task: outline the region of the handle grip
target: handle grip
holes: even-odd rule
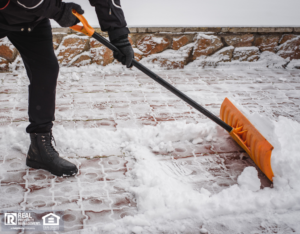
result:
[[[76,25],[75,25],[71,27],[70,28],[78,32],[80,32],[88,36],[92,37],[95,32],[94,28],[89,25],[89,24],[83,15],[80,14],[75,10],[73,8],[72,12],[81,22],[83,25],[84,26]]]

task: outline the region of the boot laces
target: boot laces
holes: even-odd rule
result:
[[[52,143],[53,140],[55,144],[56,147],[56,142],[54,137],[52,133],[52,130],[50,133],[50,137],[49,141],[48,141],[44,139],[43,141],[45,146],[46,146],[46,150],[50,153],[51,156],[53,156],[53,153],[59,154],[58,153]]]

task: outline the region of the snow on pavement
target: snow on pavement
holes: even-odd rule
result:
[[[30,139],[24,130],[27,124],[27,79],[24,71],[1,75],[0,100],[0,149],[0,210],[24,209],[64,210],[65,232],[78,233],[167,233],[300,233],[299,219],[300,211],[300,186],[297,180],[300,176],[299,137],[300,126],[299,104],[300,88],[299,71],[278,69],[210,70],[196,70],[156,71],[165,79],[217,115],[224,97],[232,99],[275,147],[272,156],[272,166],[275,174],[274,183],[270,184],[266,178],[226,132],[147,77],[136,70],[129,71],[121,69],[113,70],[111,65],[103,69],[62,68],[58,82],[56,120],[53,132],[61,155],[78,165],[80,172],[76,177],[60,178],[41,170],[29,169],[24,165]]]

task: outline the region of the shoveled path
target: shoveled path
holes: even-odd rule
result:
[[[79,175],[69,178],[60,178],[42,170],[34,170],[25,166],[26,153],[3,143],[10,141],[4,131],[10,127],[16,128],[27,121],[27,96],[28,82],[24,72],[0,74],[0,123],[1,127],[0,164],[0,210],[26,210],[31,209],[52,210],[64,210],[65,231],[72,233],[96,225],[106,224],[123,217],[137,213],[136,201],[133,195],[124,189],[124,181],[129,180],[125,173],[134,166],[134,159],[122,155],[107,155],[91,158],[87,155],[65,155],[79,167]],[[71,71],[61,71],[57,89],[56,126],[62,125],[66,128],[100,128],[112,131],[125,127],[140,128],[144,125],[155,125],[165,121],[184,121],[191,123],[201,122],[205,117],[144,75],[138,72],[124,73],[106,73],[81,71],[75,73]],[[239,71],[231,70],[167,71],[157,72],[165,79],[217,115],[224,97],[233,98],[250,111],[261,113],[273,119],[284,116],[300,122],[300,79],[299,71],[276,70],[252,70]],[[205,188],[213,193],[217,193],[227,187],[237,183],[237,178],[245,167],[254,163],[242,153],[242,149],[219,128],[218,133],[224,141],[220,145],[218,138],[197,144],[189,142],[173,142],[174,152],[159,151],[154,152],[160,160],[169,160],[171,169],[182,177],[192,175],[195,189]],[[261,172],[259,176],[263,187],[272,185]],[[207,180],[202,180],[205,173]]]

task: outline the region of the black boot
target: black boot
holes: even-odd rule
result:
[[[52,144],[53,137],[51,132],[49,133],[30,133],[31,143],[26,160],[26,165],[33,168],[38,169],[43,169],[48,171],[57,176],[71,176],[77,174],[78,170],[76,166],[72,163],[60,157],[58,152],[57,152]]]

